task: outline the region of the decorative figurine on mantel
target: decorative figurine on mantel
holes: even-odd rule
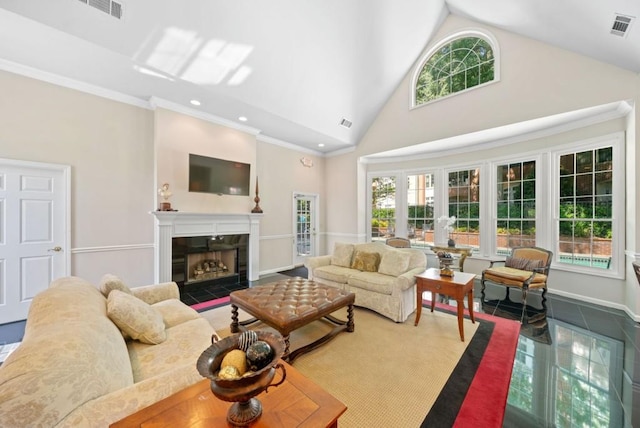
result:
[[[263,212],[259,205],[260,200],[259,196],[258,177],[256,177],[256,184],[255,191],[256,197],[255,195],[254,202],[256,203],[255,207],[250,211],[253,213],[263,213]]]
[[[158,189],[158,193],[163,199],[163,200],[159,205],[158,211],[176,211],[171,208],[171,203],[168,201],[172,194],[172,193],[169,189],[169,185],[168,183],[164,183],[160,189]]]

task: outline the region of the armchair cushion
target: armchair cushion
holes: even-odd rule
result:
[[[501,266],[499,267],[494,267],[484,270],[484,279],[500,283],[508,286],[523,287],[523,282],[530,278],[533,273],[530,271],[512,268],[512,267]],[[547,276],[543,274],[536,274],[529,286],[531,288],[541,287],[546,285]]]
[[[166,340],[165,324],[161,313],[150,305],[134,296],[118,290],[112,290],[107,299],[107,315],[121,330],[132,338],[148,344],[159,344]]]
[[[372,272],[377,272],[378,270],[381,258],[379,253],[374,252],[356,251],[353,260],[350,267],[353,269],[357,269],[361,271]]]

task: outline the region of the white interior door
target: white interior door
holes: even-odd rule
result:
[[[302,265],[306,256],[315,256],[317,247],[317,195],[294,193],[294,219],[293,223],[294,237],[294,259],[293,263],[295,266]]]
[[[46,289],[53,279],[68,275],[69,267],[68,234],[68,213],[69,207],[68,196],[70,167],[64,166],[0,159],[0,324],[12,322],[26,319],[31,300],[40,291]]]

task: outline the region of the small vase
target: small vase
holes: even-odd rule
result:
[[[449,238],[447,243],[448,247],[454,248],[456,245],[455,241],[453,239]]]

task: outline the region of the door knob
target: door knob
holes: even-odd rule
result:
[[[48,250],[49,251],[59,252],[63,250],[62,249],[60,246],[57,246],[53,248]]]

